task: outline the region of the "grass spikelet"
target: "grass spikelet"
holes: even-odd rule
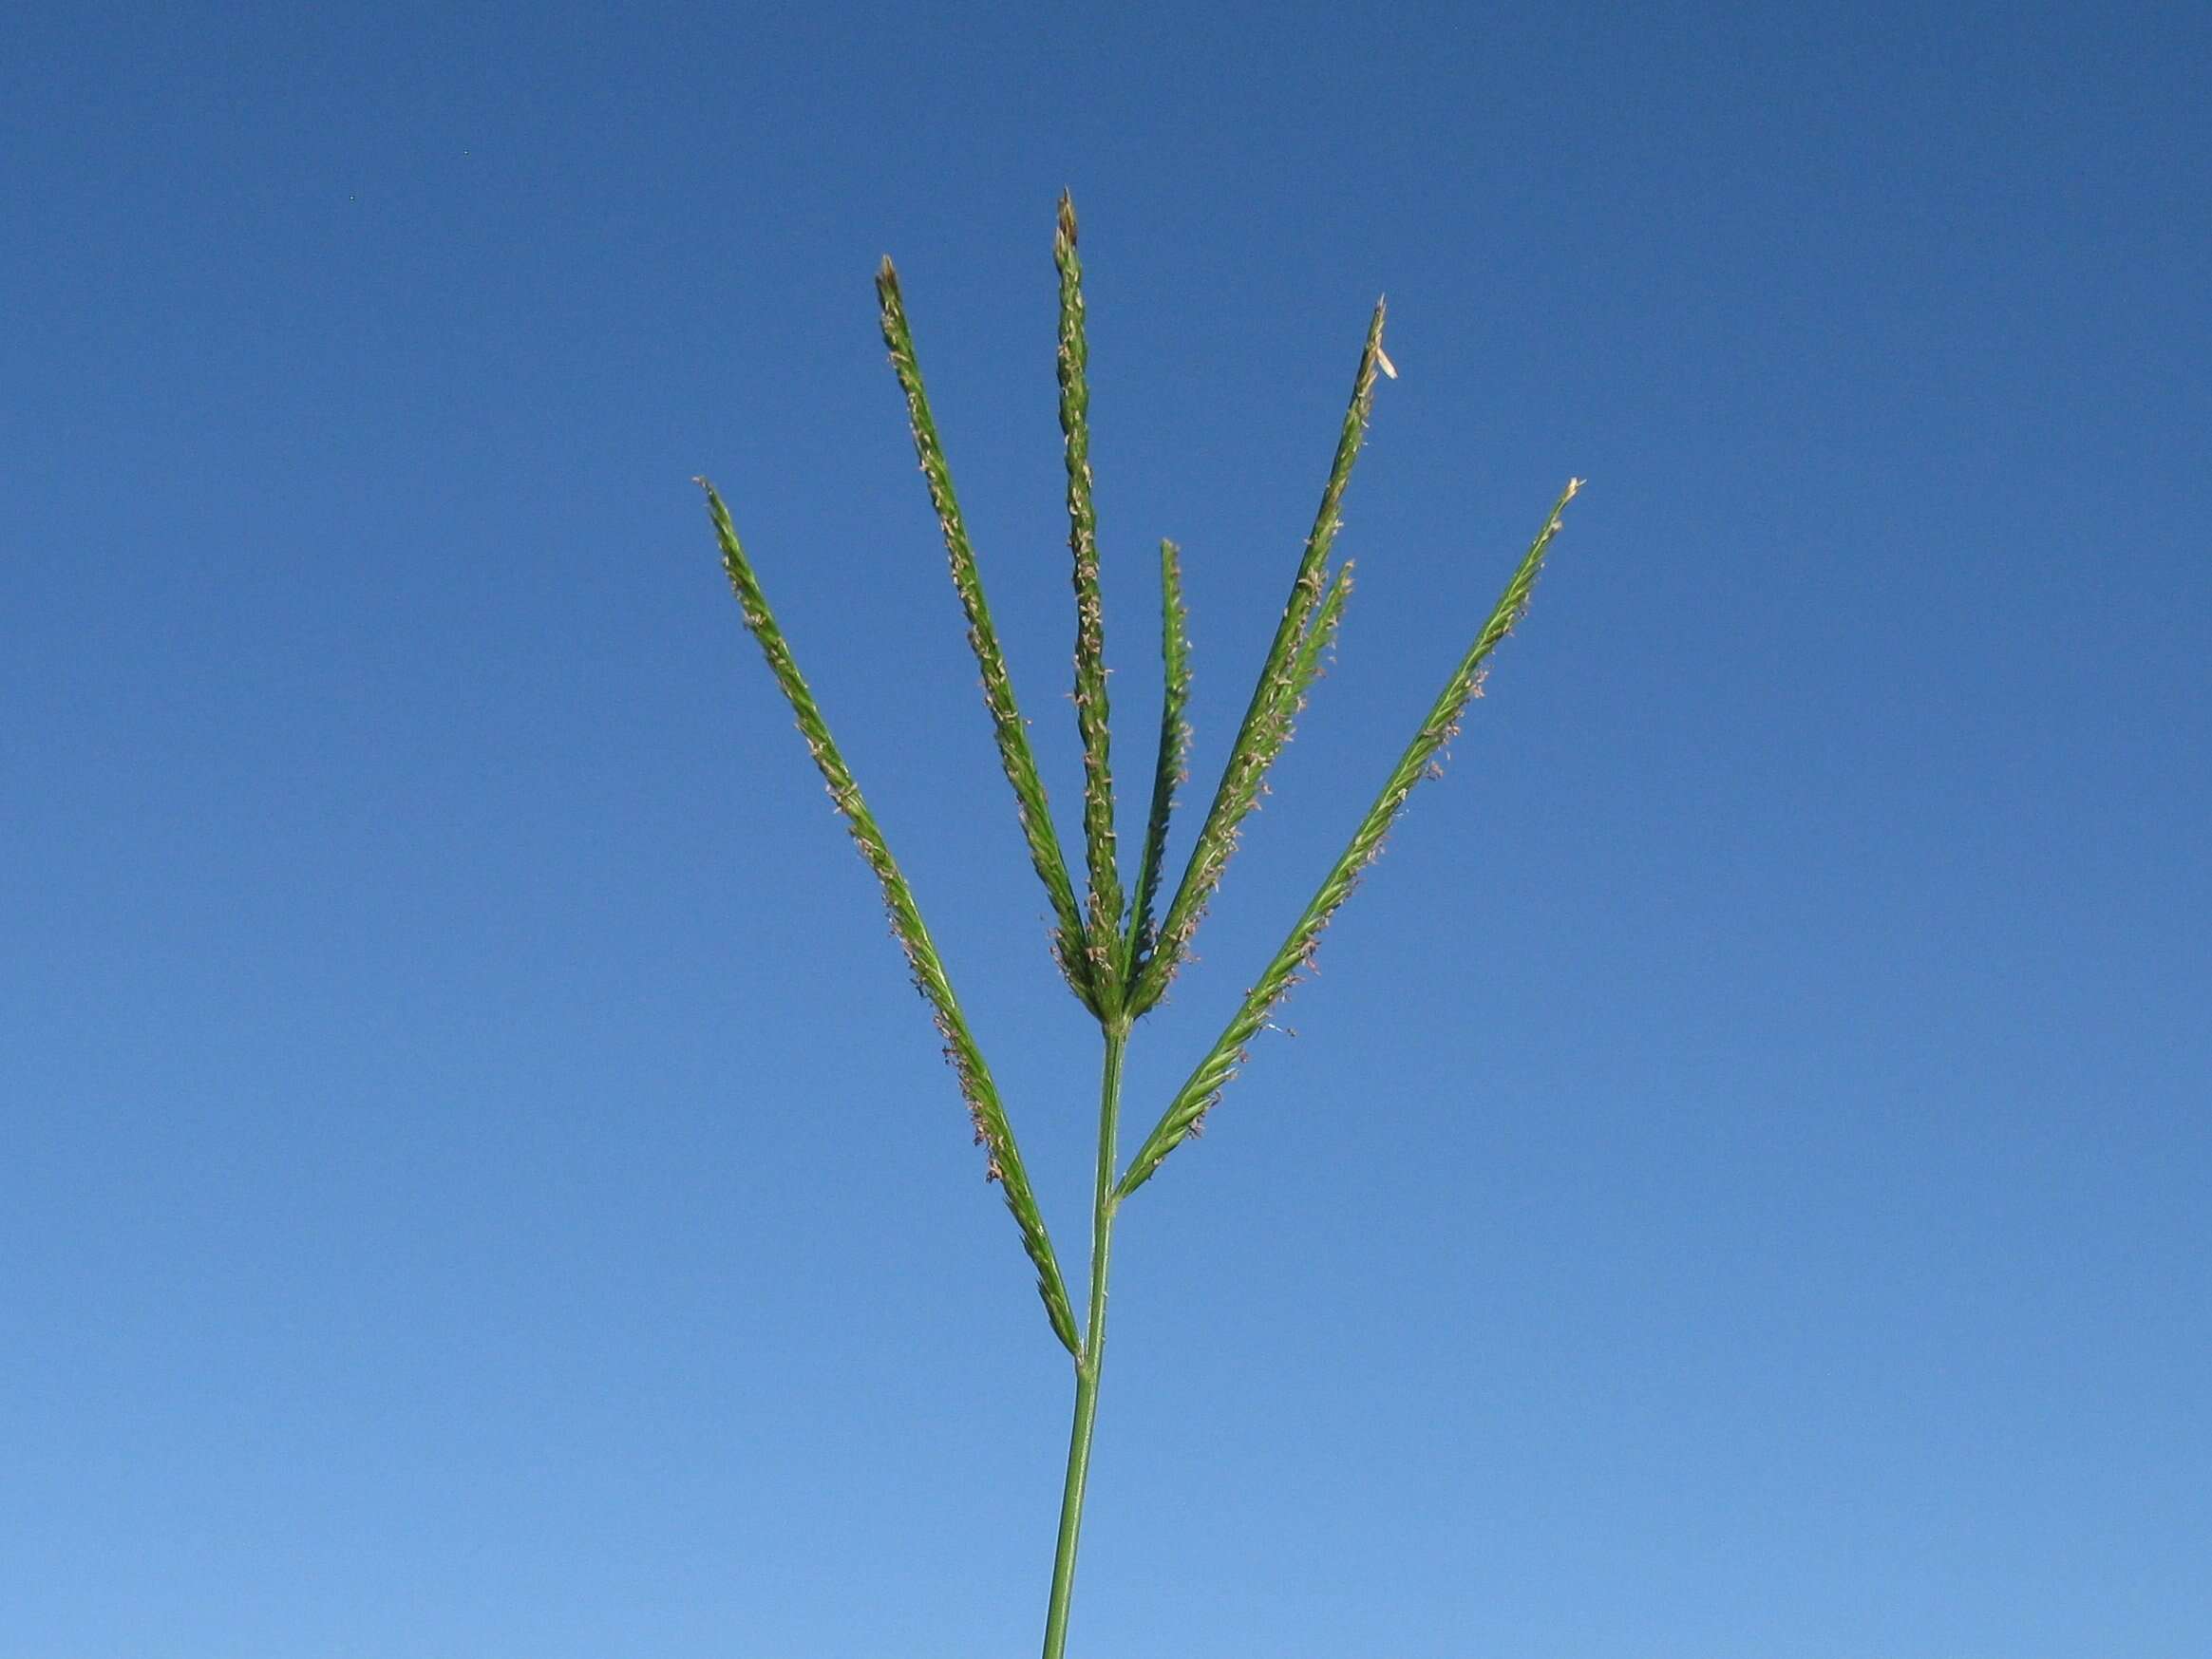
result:
[[[1307,638],[1314,611],[1323,598],[1325,563],[1341,524],[1341,504],[1363,442],[1372,405],[1387,309],[1378,299],[1364,344],[1328,481],[1279,623],[1188,864],[1158,931],[1158,936],[1126,1000],[1131,1016],[1141,1015],[1156,1004],[1176,972],[1234,850],[1239,825],[1257,798],[1266,770],[1288,738],[1288,716],[1296,702],[1295,659]]]
[[[1069,195],[1060,197],[1053,255],[1059,278],[1058,369],[1060,424],[1063,429],[1073,585],[1077,615],[1074,696],[1085,767],[1084,817],[1088,884],[1087,953],[1092,988],[1102,1018],[1115,1018],[1120,1007],[1122,890],[1118,875],[1110,764],[1109,704],[1103,637],[1103,609],[1089,452],[1087,334],[1076,219]]]
[[[1191,685],[1187,614],[1182,597],[1179,552],[1172,540],[1161,543],[1163,630],[1163,700],[1150,810],[1125,951],[1125,980],[1152,939],[1153,913],[1177,788],[1185,779],[1192,732],[1184,717]]]
[[[1245,1047],[1317,952],[1320,934],[1375,857],[1416,783],[1433,773],[1437,754],[1455,733],[1469,698],[1477,694],[1487,658],[1524,613],[1536,580],[1567,504],[1582,485],[1579,479],[1569,482],[1480,632],[1446,684],[1359,827],[1276,953],[1211,1049],[1188,1077],[1136,1154],[1115,1192],[1124,1198],[1143,1184],[1183,1139],[1195,1132],[1246,1057]]]
[[[925,390],[895,269],[885,257],[877,277],[882,334],[904,398],[917,452],[946,546],[953,580],[969,622],[968,638],[977,661],[1002,767],[1015,796],[1022,832],[1056,918],[1055,954],[1071,988],[1089,1009],[1103,1015],[1093,980],[1086,931],[989,608]]]
[[[833,737],[776,619],[716,489],[701,479],[727,574],[744,617],[787,701],[831,798],[860,851],[879,882],[894,933],[906,955],[914,984],[929,1004],[973,1122],[976,1141],[987,1148],[987,1177],[998,1181],[1037,1274],[1037,1288],[1055,1333],[1072,1355],[1081,1346],[1065,1284],[1003,1104],[908,884]]]

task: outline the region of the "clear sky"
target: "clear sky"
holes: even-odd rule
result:
[[[893,254],[1046,777],[1075,834],[1049,230],[1063,185],[1082,212],[1119,765],[1136,816],[1157,713],[1155,542],[1182,543],[1195,619],[1199,790],[1210,787],[1310,521],[1370,305],[1387,290],[1392,358],[1340,544],[1361,566],[1341,648],[1169,1006],[1138,1032],[1128,1116],[1146,1124],[1282,934],[1569,475],[1592,481],[1439,785],[1427,788],[1210,1129],[1125,1208],[1073,1649],[1086,1658],[2196,1659],[2212,1648],[2212,977],[2206,861],[2212,20],[2201,6],[1209,9],[29,5],[0,35],[0,1656],[955,1659],[1036,1650],[1070,1386],[877,903],[724,586],[691,475],[714,476],[947,955],[1079,1278],[1098,1037],[1058,983],[874,315],[873,267]]]

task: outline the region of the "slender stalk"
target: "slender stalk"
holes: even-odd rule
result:
[[[1064,1655],[1103,1359],[1111,1229],[1120,1199],[1115,1190],[1118,1160],[1118,1125],[1126,1025],[1107,1026],[1102,1077],[1099,1139],[1094,1193],[1093,1230],[1087,1336],[1078,1357],[1072,1425],[1043,1649],[1043,1659],[1061,1659]]]

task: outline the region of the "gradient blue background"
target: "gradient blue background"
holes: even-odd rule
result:
[[[1425,791],[1243,1083],[1125,1216],[1074,1649],[1082,1656],[1996,1659],[2212,1651],[2212,1040],[2207,1028],[2208,16],[2202,8],[1393,8],[1371,22],[1297,10],[30,6],[0,24],[0,1655],[964,1658],[1035,1650],[1069,1386],[872,894],[723,586],[691,474],[715,475],[968,999],[1079,1277],[1097,1038],[1057,985],[872,311],[875,260],[895,254],[1019,686],[1062,806],[1076,780],[1051,366],[1051,204],[1074,187],[1089,272],[1099,487],[1126,796],[1150,765],[1157,537],[1182,541],[1196,622],[1201,788],[1218,766],[1311,515],[1368,307],[1387,289],[1393,357],[1342,542],[1363,569],[1342,648],[1169,1008],[1140,1033],[1129,1113],[1145,1123],[1278,938],[1569,474],[1593,481],[1439,787]]]

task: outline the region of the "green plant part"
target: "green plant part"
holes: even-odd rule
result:
[[[1298,700],[1297,664],[1325,589],[1324,567],[1341,523],[1340,509],[1371,412],[1387,306],[1378,299],[1365,341],[1331,472],[1283,613],[1193,853],[1132,990],[1131,1004],[1139,1015],[1155,1006],[1181,964],[1234,850],[1240,823],[1257,802],[1267,769],[1287,741]]]
[[[877,277],[882,335],[905,400],[917,452],[945,543],[954,584],[969,621],[968,638],[978,664],[1002,767],[1016,797],[1018,818],[1034,865],[1058,920],[1054,948],[1066,978],[1085,1006],[1105,1018],[1090,967],[1087,937],[984,592],[975,556],[969,540],[925,390],[896,273],[886,256]]]
[[[1071,203],[1063,196],[1055,233],[1054,256],[1060,278],[1060,314],[1058,346],[1059,412],[1065,444],[1069,540],[1077,616],[1074,697],[1084,754],[1084,813],[1088,889],[1087,952],[1090,981],[1101,1019],[1110,1022],[1120,1014],[1123,892],[1118,878],[1110,763],[1109,706],[1104,652],[1103,613],[1089,462],[1087,353],[1076,225]]]
[[[1176,790],[1186,778],[1192,730],[1183,718],[1190,688],[1188,625],[1182,594],[1179,551],[1172,540],[1161,543],[1163,607],[1163,653],[1164,688],[1152,797],[1137,887],[1125,937],[1122,977],[1125,984],[1132,976],[1135,965],[1154,940],[1153,913]]]
[[[1092,501],[1087,344],[1075,212],[1063,196],[1052,248],[1059,280],[1058,372],[1075,606],[1074,694],[1084,769],[1085,899],[1079,904],[992,619],[930,407],[895,271],[885,259],[877,280],[882,328],[976,659],[1001,764],[1014,794],[1023,839],[1051,904],[1053,953],[1072,991],[1099,1022],[1104,1042],[1087,1305],[1081,1330],[1003,1103],[911,892],[794,659],[718,493],[701,480],[729,583],[841,816],[879,883],[917,989],[930,1004],[979,1143],[1021,1235],[1052,1331],[1074,1360],[1074,1409],[1046,1614],[1044,1659],[1064,1656],[1104,1356],[1109,1253],[1119,1208],[1202,1122],[1245,1058],[1247,1045],[1315,954],[1322,932],[1375,858],[1417,782],[1441,771],[1439,758],[1483,684],[1492,653],[1522,615],[1578,481],[1566,485],[1503,594],[1280,948],[1125,1165],[1118,1153],[1124,1057],[1134,1023],[1157,1004],[1182,961],[1257,798],[1333,645],[1352,586],[1350,562],[1327,575],[1344,499],[1371,415],[1378,372],[1396,378],[1381,345],[1386,311],[1378,302],[1368,329],[1328,480],[1279,622],[1190,856],[1163,912],[1155,916],[1178,790],[1190,750],[1188,631],[1177,547],[1161,543],[1163,702],[1144,837],[1133,884],[1125,891],[1118,867],[1096,518]]]

